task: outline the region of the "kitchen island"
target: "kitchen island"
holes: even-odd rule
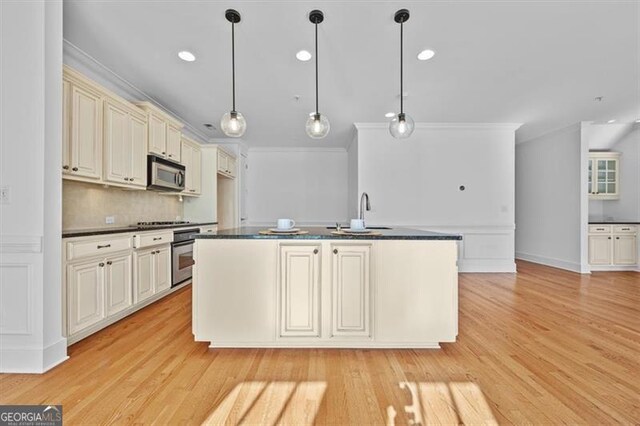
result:
[[[457,242],[462,236],[399,228],[378,230],[375,235],[350,236],[333,234],[328,228],[301,228],[308,233],[300,235],[261,235],[258,227],[244,227],[195,236],[193,291],[193,333],[197,341],[208,341],[211,348],[234,347],[335,347],[358,348],[438,348],[440,342],[455,342],[458,331],[458,297]]]

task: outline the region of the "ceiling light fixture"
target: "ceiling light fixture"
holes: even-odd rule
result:
[[[616,122],[616,119],[611,119],[607,121],[608,124],[612,124],[612,123]]]
[[[310,12],[309,17],[310,22],[314,24],[315,30],[315,85],[316,103],[315,114],[309,117],[306,123],[306,132],[311,138],[318,139],[324,138],[329,133],[330,127],[330,123],[326,116],[320,114],[318,106],[318,24],[324,21],[324,14],[319,10],[314,10]]]
[[[430,59],[434,57],[435,53],[436,52],[430,49],[427,49],[422,51],[417,55],[417,59],[421,61],[425,61]]]
[[[385,114],[386,119],[387,118],[391,118],[395,116],[396,114],[393,112],[389,112]]]
[[[635,123],[640,123],[640,119],[636,119],[638,120],[635,120]]]
[[[306,50],[300,50],[300,51],[296,53],[296,58],[301,61],[305,62],[310,60],[312,57],[311,53]]]
[[[188,62],[192,62],[196,59],[194,54],[188,51],[181,51],[178,53],[178,57],[184,61]]]
[[[389,129],[391,134],[394,138],[408,138],[413,133],[414,127],[414,120],[409,116],[404,113],[403,104],[403,63],[403,24],[409,19],[410,15],[408,9],[399,9],[394,16],[394,21],[400,24],[400,106],[400,111],[390,123]]]
[[[246,121],[242,114],[236,111],[235,104],[235,24],[241,22],[241,17],[240,13],[233,9],[227,9],[225,13],[225,18],[231,23],[232,31],[232,94],[233,104],[232,109],[229,113],[225,113],[221,119],[220,126],[223,132],[230,137],[240,137],[245,133],[246,127]]]

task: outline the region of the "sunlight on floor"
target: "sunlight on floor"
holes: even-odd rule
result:
[[[397,410],[392,406],[387,407],[387,425],[394,425],[397,419],[402,423],[417,424],[423,425],[428,424],[455,424],[494,425],[498,424],[478,385],[471,382],[453,382],[449,383],[437,382],[400,382],[399,387],[409,392],[411,405],[405,406],[403,410]]]
[[[309,425],[313,424],[327,387],[326,382],[244,382],[239,384],[226,396],[224,400],[207,419],[203,424],[212,425],[228,424],[232,425],[243,424],[254,424],[267,425],[282,424]]]

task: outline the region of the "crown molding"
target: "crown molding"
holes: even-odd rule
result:
[[[516,139],[516,145],[524,144],[538,140],[549,136],[581,131],[583,127],[591,124],[593,122],[584,121],[582,122],[578,122],[565,127],[557,128],[553,130],[545,132],[539,135],[520,141]]]
[[[210,137],[198,129],[178,114],[130,82],[119,75],[96,59],[66,39],[63,39],[63,58],[64,64],[69,65],[77,71],[85,70],[108,82],[112,85],[115,93],[130,101],[147,101],[162,109],[183,123],[183,130],[189,136],[195,139],[199,139],[198,143],[207,143]]]
[[[449,123],[443,122],[445,123],[415,123],[415,129],[463,129],[486,130],[491,130],[495,129],[515,131],[523,125],[523,123],[459,123],[453,122]],[[354,123],[354,125],[357,130],[371,129],[388,129],[389,125],[388,121],[383,123]]]

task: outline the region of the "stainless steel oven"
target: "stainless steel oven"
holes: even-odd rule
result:
[[[185,188],[185,166],[176,162],[170,161],[154,155],[149,155],[148,159],[147,188],[160,191],[182,192]]]
[[[199,228],[191,228],[193,229],[180,230],[174,231],[174,240],[172,244],[172,287],[176,286],[192,278],[192,270],[194,262],[193,253],[194,240],[192,235],[199,232]]]

